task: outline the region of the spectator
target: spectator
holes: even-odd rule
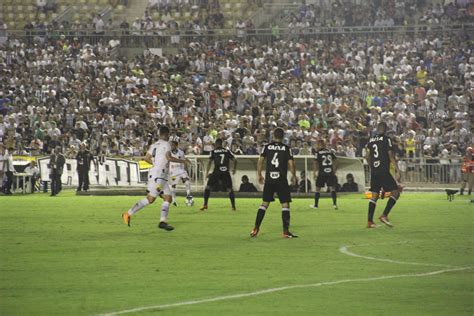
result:
[[[343,184],[341,188],[341,192],[357,192],[359,191],[357,182],[355,183],[353,175],[350,173],[349,172],[346,176],[346,183]]]
[[[301,181],[300,179],[299,185],[298,192],[311,192],[311,181],[306,177],[305,172],[306,171],[301,171],[300,175]]]
[[[250,183],[247,175],[243,175],[241,179],[242,182],[239,189],[239,192],[256,192],[258,191],[254,184]]]

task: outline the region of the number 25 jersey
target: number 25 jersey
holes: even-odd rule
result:
[[[293,159],[290,147],[280,142],[273,142],[266,145],[263,149],[261,156],[266,159],[266,167],[265,182],[271,183],[282,182],[287,182],[288,161]]]
[[[369,150],[370,158],[370,163],[371,173],[376,174],[389,174],[390,170],[390,166],[389,151],[393,150],[392,142],[390,138],[384,135],[377,135],[370,138],[366,148]]]

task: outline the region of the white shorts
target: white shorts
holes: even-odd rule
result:
[[[187,179],[189,179],[188,173],[186,171],[182,171],[181,173],[175,175],[171,175],[170,178],[170,184],[172,185],[176,185],[178,184],[180,180],[184,183]]]
[[[162,193],[165,195],[171,195],[171,192],[170,187],[167,180],[162,178],[154,178],[153,180],[153,176],[149,176],[148,179],[147,188],[148,194],[156,198],[157,197]]]

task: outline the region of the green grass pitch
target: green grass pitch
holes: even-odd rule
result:
[[[1,265],[0,280],[0,315],[91,315],[135,309],[129,315],[474,315],[474,269],[460,269],[474,266],[473,236],[474,208],[466,196],[449,203],[444,194],[403,194],[390,217],[396,228],[381,227],[371,230],[365,229],[367,202],[361,194],[339,197],[339,211],[333,210],[330,199],[321,199],[319,210],[308,209],[311,199],[296,199],[292,205],[291,230],[301,236],[296,239],[281,238],[281,213],[279,205],[273,202],[268,211],[257,239],[251,239],[249,235],[260,199],[237,199],[237,212],[231,212],[228,199],[211,198],[208,211],[198,212],[202,199],[196,199],[194,207],[184,207],[184,198],[179,198],[180,206],[170,208],[170,223],[177,228],[172,232],[157,230],[160,203],[146,207],[134,217],[130,228],[123,224],[120,215],[141,197],[126,196],[102,197],[77,197],[71,192],[65,192],[54,198],[41,194],[0,198]],[[376,216],[382,212],[387,200],[379,200]],[[353,256],[341,252],[343,245]]]

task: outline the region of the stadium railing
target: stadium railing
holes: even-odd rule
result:
[[[170,46],[181,47],[193,42],[201,42],[207,40],[257,40],[264,43],[283,39],[312,38],[331,39],[342,34],[365,38],[375,36],[391,37],[401,35],[414,36],[427,33],[462,33],[468,35],[474,33],[474,23],[462,23],[458,24],[438,25],[411,25],[387,27],[369,26],[332,27],[280,28],[276,36],[270,28],[262,28],[246,29],[244,34],[239,34],[235,28],[227,29],[214,29],[197,32],[191,30],[181,29],[174,32],[167,30],[161,35],[156,34],[156,31],[114,29],[105,30],[103,34],[96,34],[93,29],[78,29],[43,31],[7,30],[8,37],[26,38],[30,40],[35,39],[42,41],[46,39],[59,39],[60,35],[64,35],[70,38],[76,37],[81,41],[91,44],[112,40],[120,40],[120,47],[165,47]]]
[[[447,165],[446,160],[442,163],[431,160],[401,159],[399,165],[401,170],[402,184],[407,187],[417,188],[456,187],[461,184],[461,161],[452,159]],[[143,186],[147,178],[149,165],[138,157],[109,157],[101,166],[97,163],[93,164],[89,174],[91,186],[115,187],[122,186]],[[359,184],[359,191],[363,191],[369,186],[370,172],[367,164],[360,158],[354,158],[338,157],[338,168],[337,175],[340,186],[345,182],[348,172],[354,175],[355,182]],[[243,175],[247,175],[250,181],[259,188],[256,171],[258,156],[237,156],[238,161],[237,172],[233,177],[234,189],[238,190]],[[206,180],[208,156],[188,156],[192,163],[188,171],[191,179],[194,191],[203,189]],[[314,191],[315,183],[312,170],[313,156],[295,156],[298,183],[302,182],[301,172],[305,173],[305,178],[311,182],[311,190],[304,181],[304,192]],[[14,156],[15,167],[20,174],[30,161],[36,159],[39,167],[42,181],[49,181],[48,157],[36,157]],[[66,165],[62,179],[64,184],[73,186],[77,185],[76,159],[67,159]]]

